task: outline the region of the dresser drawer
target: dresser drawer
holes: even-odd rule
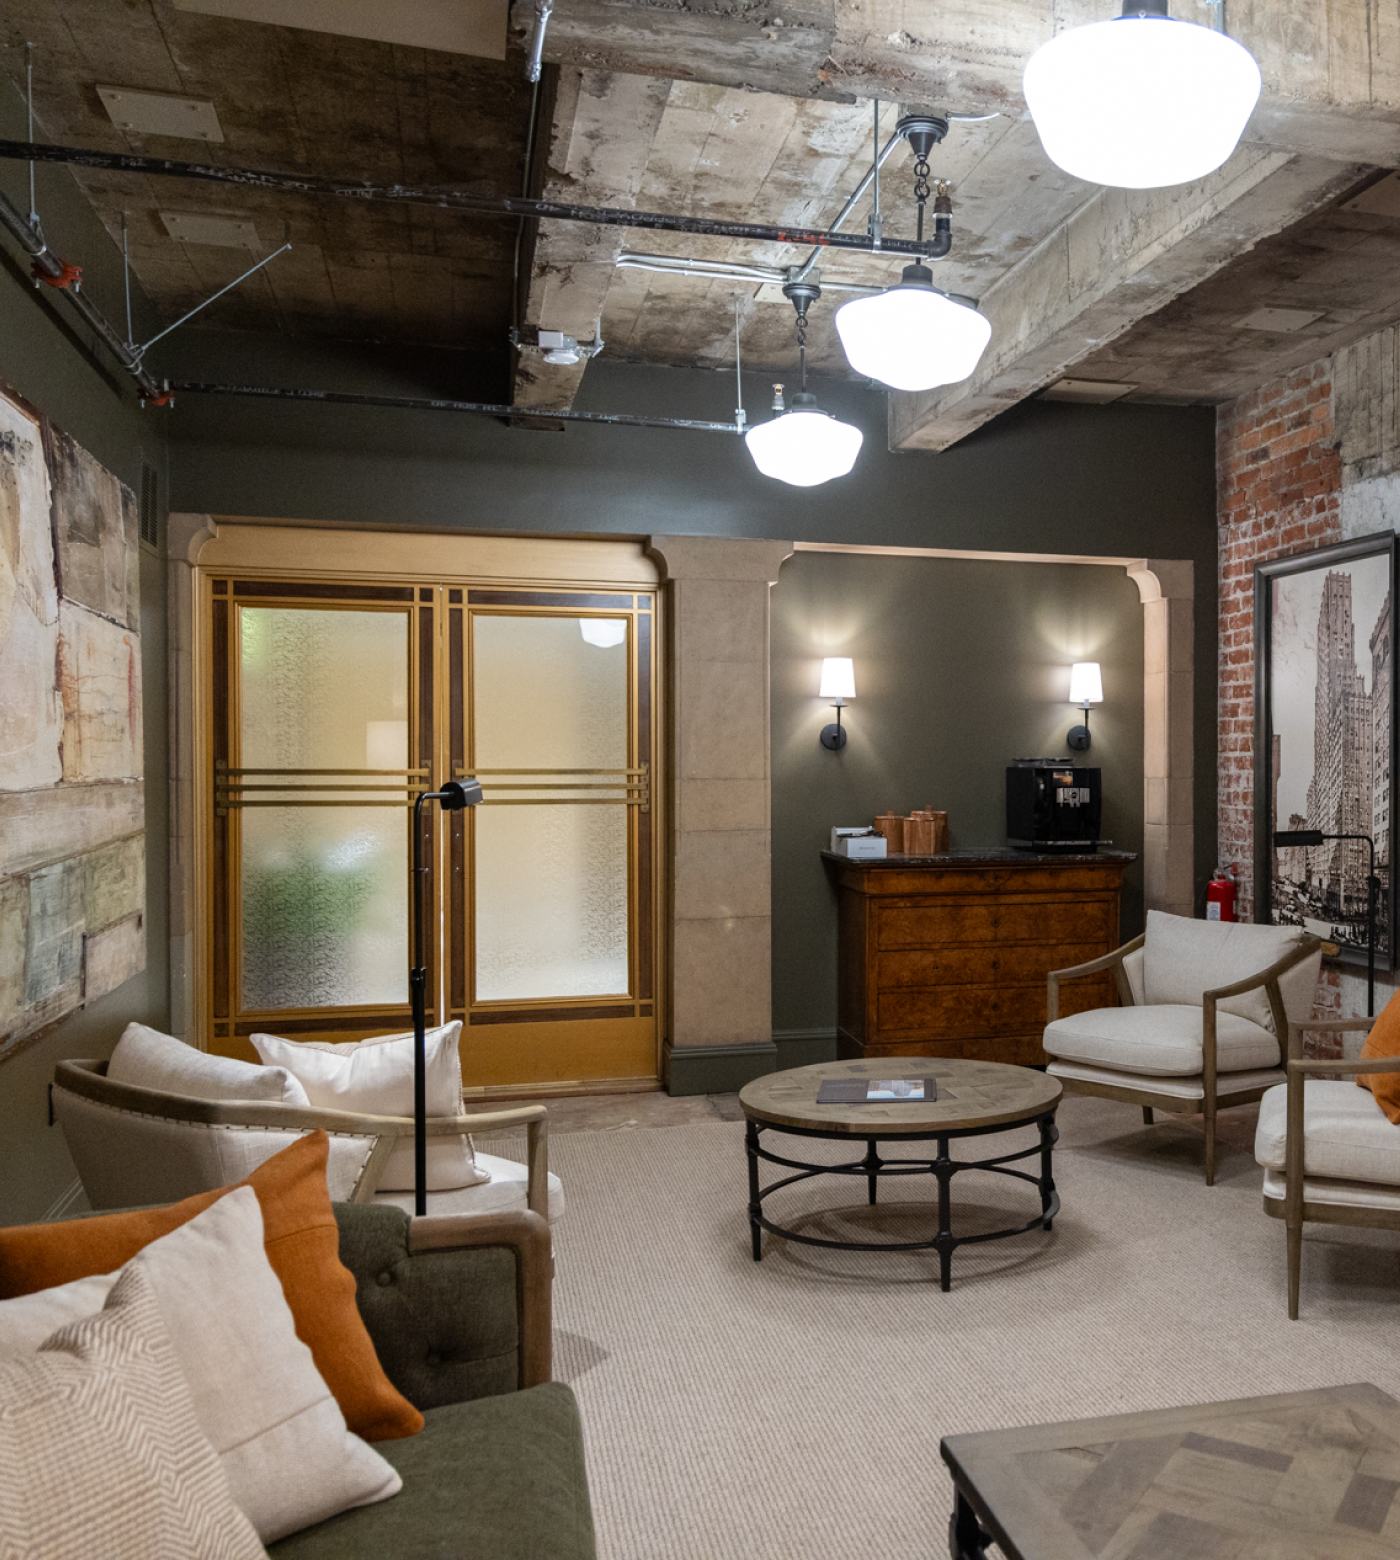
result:
[[[884,951],[876,956],[876,980],[879,991],[945,985],[1042,983],[1051,971],[1091,960],[1106,952],[1102,938],[1075,943],[994,943],[989,946],[949,945],[929,949]]]
[[[918,1038],[958,1040],[979,1036],[993,1036],[1043,1028],[1046,1022],[1046,987],[1041,983],[1002,986],[970,985],[881,990],[878,997],[875,1042],[895,1038]],[[1074,983],[1076,989],[1065,991],[1061,1011],[1067,1014],[1113,1003],[1112,985],[1095,979]]]
[[[995,943],[1032,943],[1058,947],[1067,944],[1092,946],[1097,955],[1116,945],[1118,908],[1116,898],[1048,898],[1007,903],[983,900],[921,905],[879,905],[876,914],[876,946],[881,951],[903,949],[934,949],[950,943],[983,946]]]

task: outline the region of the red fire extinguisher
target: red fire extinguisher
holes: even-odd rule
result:
[[[1217,869],[1207,886],[1206,895],[1206,919],[1214,921],[1235,922],[1238,887],[1237,867],[1233,863],[1226,867]]]

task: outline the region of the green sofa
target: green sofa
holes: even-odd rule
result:
[[[458,1560],[597,1560],[578,1409],[569,1387],[551,1381],[551,1261],[548,1225],[532,1212],[412,1221],[389,1205],[337,1205],[341,1258],[356,1277],[360,1309],[388,1376],[425,1415],[426,1427],[418,1436],[375,1444],[403,1476],[403,1491],[385,1502],[348,1512],[269,1546],[277,1560],[417,1560],[422,1556]]]

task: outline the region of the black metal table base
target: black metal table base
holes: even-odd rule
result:
[[[991,1126],[936,1132],[883,1131],[861,1136],[868,1149],[860,1159],[844,1163],[816,1163],[785,1157],[761,1145],[763,1132],[849,1143],[852,1134],[748,1121],[746,1135],[749,1187],[748,1213],[754,1262],[762,1259],[763,1231],[797,1243],[826,1248],[875,1251],[936,1250],[939,1260],[940,1287],[945,1293],[951,1289],[952,1254],[958,1247],[1017,1236],[1039,1228],[1049,1232],[1060,1205],[1053,1177],[1053,1150],[1058,1134],[1053,1111]],[[937,1181],[937,1231],[930,1240],[869,1242],[831,1239],[804,1234],[768,1219],[762,1203],[776,1191],[822,1174],[865,1178],[869,1205],[876,1205],[879,1179],[895,1176],[930,1175]],[[967,1235],[954,1235],[951,1218],[951,1184],[953,1176],[971,1169],[1009,1176],[1037,1187],[1040,1197],[1040,1214],[1013,1227]],[[1039,1142],[1025,1149],[982,1160],[953,1160],[949,1151],[952,1140],[1007,1132],[1032,1125],[1038,1129]],[[890,1141],[935,1142],[937,1151],[935,1158],[882,1158],[877,1145]],[[796,1172],[761,1187],[759,1167],[761,1160]],[[1012,1167],[1016,1162],[1039,1156],[1038,1174]]]

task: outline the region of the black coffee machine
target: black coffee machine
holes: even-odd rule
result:
[[[1098,768],[1078,767],[1070,758],[1026,758],[1009,765],[1006,772],[1006,810],[1008,843],[1014,847],[1037,850],[1094,849],[1100,844],[1101,816],[1101,772]]]

